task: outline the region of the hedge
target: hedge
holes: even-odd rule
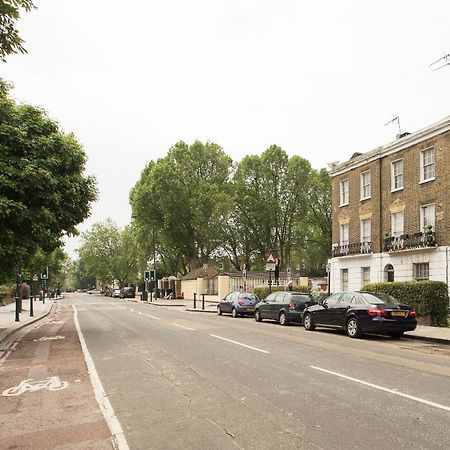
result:
[[[269,294],[270,292],[269,287],[257,287],[253,289],[253,293],[258,296],[258,298],[262,300],[266,298]],[[292,286],[292,291],[295,292],[308,293],[308,295],[311,291],[311,288],[308,286]],[[286,290],[285,286],[272,286],[271,291],[273,292],[280,291],[284,291]]]
[[[431,325],[436,326],[448,326],[449,299],[448,292],[448,287],[446,283],[438,281],[421,281],[419,282],[395,282],[373,283],[365,285],[362,290],[372,292],[380,292],[390,294],[402,303],[412,306],[415,310],[418,316],[429,316],[431,319]]]

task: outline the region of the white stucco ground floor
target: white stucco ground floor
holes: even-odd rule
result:
[[[450,263],[450,246],[448,247],[440,247],[411,249],[389,253],[362,254],[337,257],[330,259],[330,289],[332,293],[347,290],[360,290],[364,284],[369,283],[389,281],[412,281],[420,279],[427,279],[449,283]]]

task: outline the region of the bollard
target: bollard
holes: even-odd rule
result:
[[[15,321],[18,322],[20,321],[19,314],[19,310],[20,306],[19,301],[19,297],[15,297]]]
[[[31,294],[29,298],[30,302],[30,317],[33,317],[34,316],[33,305],[33,297]]]
[[[194,306],[193,306],[195,310],[196,308],[196,293],[192,294],[194,295]]]
[[[202,310],[206,309],[205,308],[205,294],[202,294]]]
[[[152,302],[153,293],[154,292],[150,291],[150,302]]]

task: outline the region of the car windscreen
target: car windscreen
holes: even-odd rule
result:
[[[255,294],[247,293],[242,293],[238,296],[241,298],[249,300],[258,300],[258,298]]]
[[[373,293],[361,292],[360,294],[366,302],[370,304],[383,305],[397,305],[401,303],[396,299],[388,294],[382,293]]]
[[[304,303],[313,301],[309,295],[293,295],[292,294],[291,299],[294,303]]]

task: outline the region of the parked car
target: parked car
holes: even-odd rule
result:
[[[258,323],[264,319],[270,319],[278,321],[283,326],[288,325],[292,322],[302,323],[302,313],[305,308],[316,303],[310,294],[287,291],[280,291],[269,294],[266,299],[257,304],[255,308],[255,319]]]
[[[121,294],[121,290],[119,289],[114,289],[112,292],[112,293],[111,297],[116,298],[120,298]]]
[[[236,291],[229,294],[221,301],[217,307],[217,314],[222,316],[222,313],[230,313],[235,318],[241,316],[245,314],[249,314],[253,315],[256,304],[260,301],[258,297],[254,294],[249,292],[240,292]]]
[[[311,331],[318,326],[339,329],[344,329],[351,338],[361,337],[365,333],[372,333],[387,334],[394,338],[400,338],[404,332],[414,330],[417,325],[416,314],[413,308],[402,304],[396,299],[388,294],[353,291],[334,294],[327,298],[323,303],[306,308],[303,313],[303,322],[306,330]]]
[[[98,289],[93,289],[86,292],[90,295],[95,294],[99,294],[102,292]]]
[[[125,287],[121,289],[120,292],[119,298],[135,298],[135,288],[133,287]]]

